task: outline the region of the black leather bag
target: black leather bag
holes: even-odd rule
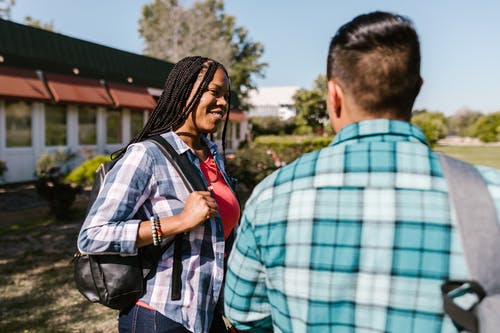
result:
[[[145,276],[143,270],[143,264],[139,255],[123,257],[118,255],[86,255],[78,254],[75,256],[74,271],[74,277],[77,288],[89,301],[102,304],[113,309],[121,310],[131,306],[144,294],[145,286]]]
[[[92,302],[99,303],[113,309],[122,310],[131,307],[145,292],[146,283],[150,276],[154,275],[158,261],[166,249],[175,241],[174,262],[174,269],[172,275],[173,292],[172,299],[180,299],[182,265],[180,249],[177,249],[183,239],[177,236],[174,241],[161,248],[159,247],[149,246],[139,249],[138,255],[132,256],[123,256],[116,254],[86,254],[76,253],[73,259],[74,265],[74,278],[77,288],[83,296]],[[160,149],[179,172],[190,192],[194,190],[190,182],[200,177],[193,171],[193,167],[185,155],[181,156],[177,155],[171,146],[161,136],[150,138]],[[98,175],[92,191],[98,191],[104,178],[105,173],[111,168],[109,164],[98,169]],[[95,200],[96,195],[91,195],[91,200]],[[144,216],[143,220],[148,219]]]

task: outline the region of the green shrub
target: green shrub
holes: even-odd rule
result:
[[[110,161],[110,157],[107,155],[98,155],[94,157],[85,161],[73,170],[66,176],[65,180],[69,182],[78,184],[82,186],[88,186],[93,184],[96,175],[96,171],[100,164]]]
[[[295,118],[291,118],[286,120],[283,120],[278,117],[255,117],[248,119],[251,125],[252,131],[253,136],[269,135],[290,134],[295,130]]]
[[[253,147],[251,148],[245,148],[237,150],[232,157],[226,159],[226,167],[232,177],[236,178],[238,180],[238,184],[245,186],[244,191],[250,192],[256,184],[262,180],[268,175],[282,165],[274,160],[271,152],[269,149],[262,147]]]
[[[305,153],[323,148],[329,145],[332,141],[332,137],[312,136],[262,136],[255,139],[254,143],[256,147],[260,147],[270,149],[276,152],[280,159],[286,163],[289,163]]]
[[[243,191],[251,192],[254,187],[262,180],[271,173],[280,167],[288,164],[300,156],[310,151],[320,149],[326,146],[332,141],[332,137],[304,136],[261,136],[256,138],[252,147],[237,150],[231,158],[227,158],[226,162],[228,170],[232,176],[238,179],[238,184],[244,187]]]
[[[36,174],[37,178],[35,185],[38,194],[47,202],[49,209],[49,213],[54,216],[57,220],[64,220],[70,218],[72,206],[76,199],[77,194],[81,192],[81,187],[67,182],[64,179],[70,170],[72,161],[76,156],[68,150],[58,150],[54,155],[47,152],[41,155],[37,161],[36,166]]]
[[[4,161],[0,160],[0,179],[3,179],[5,173],[8,169],[6,163]]]
[[[459,111],[452,115],[447,118],[448,125],[450,134],[455,134],[461,137],[469,137],[473,136],[474,125],[477,120],[483,115],[481,112],[465,109]]]
[[[473,132],[474,136],[478,138],[484,142],[495,142],[500,140],[500,111],[495,113],[488,114],[479,118],[475,123],[473,127]]]
[[[443,113],[439,112],[430,112],[425,110],[423,111],[416,111],[413,115],[411,121],[412,123],[420,128],[424,134],[431,147],[434,147],[440,139],[446,137],[448,131],[446,118]]]

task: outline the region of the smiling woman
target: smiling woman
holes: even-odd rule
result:
[[[170,72],[165,83],[165,87],[147,123],[129,143],[115,154],[116,163],[106,176],[97,198],[90,209],[78,238],[78,246],[81,254],[114,254],[128,256],[148,253],[155,247],[162,247],[163,253],[157,264],[160,268],[148,279],[145,293],[133,304],[121,311],[119,319],[119,332],[140,331],[151,331],[149,324],[152,317],[160,320],[163,332],[225,332],[219,301],[223,280],[225,260],[234,237],[234,229],[239,218],[240,208],[217,145],[206,137],[215,132],[223,123],[222,138],[224,152],[225,129],[228,119],[230,85],[227,73],[223,65],[211,59],[202,57],[188,57],[179,61]],[[189,192],[174,166],[149,139],[160,135],[178,155],[184,154],[204,179],[205,185],[210,190]],[[198,296],[193,299],[192,291]]]

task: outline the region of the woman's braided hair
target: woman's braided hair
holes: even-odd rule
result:
[[[173,130],[181,126],[189,115],[197,106],[203,94],[212,80],[217,69],[221,68],[229,78],[226,70],[223,65],[209,58],[196,56],[192,56],[184,58],[177,62],[169,74],[166,80],[164,89],[146,124],[140,132],[123,148],[112,154],[112,158],[118,158],[122,156],[130,144],[146,140],[147,138]],[[225,156],[225,145],[226,127],[229,116],[229,106],[221,135],[222,142],[223,156]],[[189,102],[188,100],[194,87],[196,90]],[[228,106],[231,104],[228,96]],[[199,81],[197,88],[194,85]],[[202,76],[201,80],[198,79]]]

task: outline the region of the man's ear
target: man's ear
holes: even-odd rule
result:
[[[419,78],[418,87],[417,94],[419,93],[424,82],[423,78],[420,76]]]
[[[327,101],[330,106],[330,111],[334,113],[335,114],[330,114],[330,118],[331,117],[339,118],[342,110],[342,106],[343,92],[340,86],[333,80],[329,80],[327,84],[328,84],[328,86]]]

